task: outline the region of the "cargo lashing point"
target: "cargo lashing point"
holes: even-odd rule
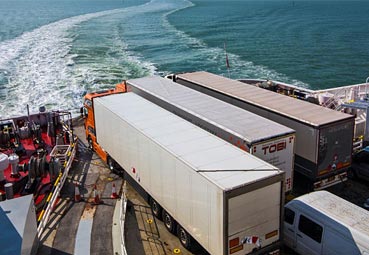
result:
[[[176,248],[173,250],[174,255],[175,254],[180,254],[181,253],[180,249]]]
[[[151,219],[147,219],[146,222],[150,224],[154,223],[153,222],[153,220]]]

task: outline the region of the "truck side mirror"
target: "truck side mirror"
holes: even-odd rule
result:
[[[84,107],[81,107],[80,110],[81,117],[86,118],[88,117],[88,114]]]

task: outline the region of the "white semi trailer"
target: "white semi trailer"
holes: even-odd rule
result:
[[[295,185],[304,191],[313,189],[318,190],[338,183],[347,180],[347,171],[351,164],[351,159],[355,117],[351,115],[343,113],[313,104],[282,95],[273,92],[207,72],[195,72],[173,75],[172,79],[178,83],[219,99],[264,117],[296,130],[295,164],[295,173],[294,177]],[[299,184],[296,181],[301,180]]]
[[[125,178],[151,202],[153,213],[158,217],[162,211],[165,225],[169,231],[177,234],[181,243],[189,249],[193,244],[198,243],[212,255],[226,254],[241,255],[248,254],[262,254],[277,250],[281,235],[281,227],[284,199],[284,172],[271,165],[209,133],[133,93],[122,93],[93,98],[93,109],[97,142],[107,152],[108,156],[123,168]]]
[[[285,172],[285,190],[288,194],[292,189],[293,181],[295,131],[292,129],[227,103],[215,98],[173,82],[174,81],[157,76],[149,76],[142,78],[134,79],[126,81],[127,91],[131,91],[202,128],[244,150],[277,167]]]

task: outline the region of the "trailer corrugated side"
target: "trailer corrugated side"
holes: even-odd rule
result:
[[[195,72],[193,73],[178,74],[173,77],[176,82],[227,102],[296,130],[295,165],[295,171],[304,175],[314,182],[314,188],[317,189],[332,185],[346,179],[346,172],[351,164],[352,143],[355,117],[353,116],[289,97],[237,81],[220,76],[205,72]]]
[[[285,171],[286,183],[285,192],[291,192],[293,182],[294,151],[295,131],[287,127],[212,97],[189,88],[187,88],[168,79],[157,76],[149,76],[142,78],[126,80],[127,90],[135,93],[202,128],[244,150],[277,167],[281,170]]]
[[[270,249],[279,241],[284,192],[284,172],[269,164],[247,153],[133,93],[126,93],[97,98],[94,102],[97,141],[137,184],[162,206],[165,210],[211,254],[231,254],[241,255],[250,253],[258,245],[253,243],[247,244],[242,242],[246,237],[255,236],[261,240],[261,248]]]

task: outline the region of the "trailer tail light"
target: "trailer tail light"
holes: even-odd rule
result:
[[[240,241],[239,243],[239,237],[235,238],[229,241],[229,247],[231,248],[236,246],[239,245]]]
[[[292,137],[289,137],[289,143],[291,143],[294,138],[294,136],[290,136]]]
[[[278,235],[278,230],[275,230],[271,232],[266,234],[265,237],[265,239],[268,239],[274,236]]]
[[[286,182],[287,190],[290,190],[292,187],[291,178],[287,178]]]
[[[346,162],[342,163],[343,168],[344,167],[346,167],[350,166],[351,162]]]
[[[236,253],[237,252],[243,250],[243,244],[242,244],[240,245],[239,245],[235,247],[230,249],[230,254]]]
[[[325,174],[329,172],[330,168],[330,166],[328,166],[328,169],[322,170],[318,172],[319,177],[320,176]]]
[[[230,248],[229,254],[232,254],[237,252],[243,250],[243,244],[240,244],[240,239],[241,238],[237,237],[231,240],[229,240],[229,250]]]
[[[342,168],[349,167],[351,163],[350,161],[346,162],[339,162],[333,163],[328,165],[326,169],[320,170],[318,173],[319,176],[321,176],[330,172],[342,169]]]

